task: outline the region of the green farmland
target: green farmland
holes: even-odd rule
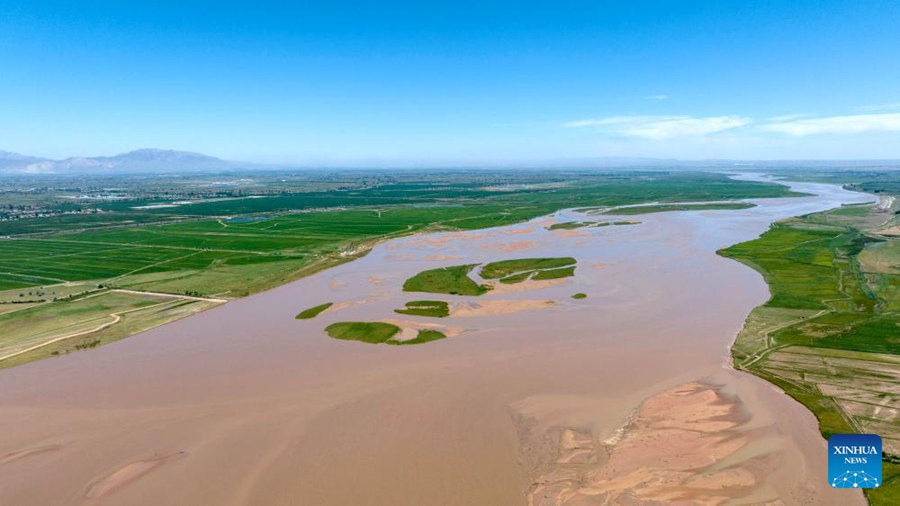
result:
[[[543,173],[414,172],[397,176],[365,171],[341,176],[327,173],[299,176],[276,174],[252,176],[251,186],[230,190],[196,190],[208,182],[191,179],[164,182],[125,178],[86,180],[82,189],[67,181],[35,191],[31,186],[5,193],[9,201],[46,207],[47,213],[91,210],[91,214],[67,214],[0,221],[0,291],[7,299],[0,306],[0,314],[11,322],[27,317],[28,304],[36,304],[48,315],[67,311],[67,286],[86,286],[85,290],[116,290],[177,296],[179,302],[197,309],[261,291],[362,256],[378,241],[423,231],[476,229],[512,224],[555,212],[563,208],[788,196],[792,194],[782,185],[729,180],[725,175],[694,172]],[[105,335],[124,337],[158,324],[163,317],[156,313],[142,326],[139,312],[132,314],[127,328],[117,320]],[[466,294],[485,290],[466,276],[451,271],[443,282],[460,284],[445,290]],[[122,188],[116,200],[79,200],[98,186]],[[47,316],[60,327],[46,332],[47,342],[70,333],[66,321]],[[534,272],[535,279],[571,276],[571,268]],[[17,325],[3,337],[10,342],[33,339]],[[30,360],[51,355],[51,345],[27,355]],[[21,356],[16,361],[0,359],[0,368],[21,362]],[[173,311],[165,313],[174,319],[190,312]],[[80,349],[72,346],[55,351],[63,353]]]
[[[21,305],[6,304],[5,306],[15,306],[17,310],[0,313],[0,368],[13,366],[37,359],[91,348],[126,337],[139,331],[148,329],[175,319],[182,318],[217,305],[214,301],[197,300],[178,297],[114,291],[102,289],[69,299],[48,303]]]
[[[107,224],[120,214],[123,222],[111,228],[81,229],[65,223],[54,229],[46,219],[1,223],[0,243],[0,290],[75,281],[90,280],[144,290],[237,297],[269,288],[319,268],[339,262],[364,251],[373,241],[428,229],[468,230],[516,223],[565,208],[589,205],[619,205],[654,200],[670,201],[783,196],[790,194],[784,186],[730,180],[721,175],[689,173],[660,174],[649,176],[606,178],[584,176],[585,182],[542,190],[492,191],[470,186],[448,188],[402,185],[378,187],[378,200],[335,191],[331,198],[309,196],[316,202],[338,206],[343,202],[356,207],[304,212],[285,212],[294,209],[306,209],[301,197],[275,204],[271,198],[250,199],[252,206],[243,199],[194,204],[160,211],[162,218],[192,220],[160,225],[147,225],[128,219],[128,207],[118,203],[108,213]],[[40,235],[19,236],[17,230],[29,231],[24,221],[37,228],[36,222],[46,223]],[[275,212],[238,220],[232,217],[240,212]]]
[[[900,469],[896,457],[900,452],[900,238],[872,233],[898,220],[891,210],[878,212],[868,207],[849,207],[780,222],[756,240],[736,245],[721,251],[722,255],[741,261],[761,272],[770,286],[772,298],[751,313],[732,350],[734,364],[777,385],[811,409],[818,419],[823,434],[863,432],[880,434],[885,442],[884,486],[866,491],[872,504],[900,504]]]

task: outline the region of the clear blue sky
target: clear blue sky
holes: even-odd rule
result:
[[[390,2],[173,2],[0,0],[0,149],[52,157],[111,154],[142,147],[184,149],[240,160],[332,165],[379,164],[517,163],[588,157],[777,158],[900,158],[900,1],[704,1]]]

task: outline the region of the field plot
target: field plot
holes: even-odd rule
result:
[[[89,293],[63,295],[60,287],[82,284],[90,291],[117,289],[215,299],[231,299],[262,291],[364,255],[377,241],[427,230],[467,230],[507,225],[573,207],[626,205],[647,202],[676,202],[773,197],[793,195],[782,185],[732,180],[721,174],[679,172],[555,173],[413,172],[397,176],[375,171],[343,174],[256,174],[232,189],[216,189],[214,180],[154,180],[119,178],[86,181],[70,195],[58,195],[52,184],[36,194],[28,181],[19,193],[9,191],[6,196],[55,211],[92,208],[94,214],[68,214],[0,222],[0,313],[7,323],[2,337],[10,348],[22,350],[52,335],[58,337],[103,325],[120,307],[96,308],[95,318],[69,321],[71,298],[85,298]],[[173,308],[120,314],[118,323],[102,330],[101,344],[114,335],[121,337],[182,316],[218,302],[183,298],[169,301]],[[0,362],[6,365],[75,349],[48,345]],[[444,280],[466,285],[438,288],[461,293],[485,291],[463,273]],[[122,188],[123,197],[108,201],[79,198],[97,188]],[[572,276],[573,267],[529,272],[536,280]],[[54,326],[36,334],[27,323],[34,314],[46,315],[41,324]],[[96,302],[115,299],[105,295]]]
[[[779,222],[758,239],[722,250],[720,254],[743,262],[760,271],[768,282],[772,295],[768,302],[751,313],[733,348],[732,356],[736,367],[747,370],[778,385],[814,412],[825,436],[835,433],[870,432],[882,435],[886,455],[884,487],[867,492],[873,504],[896,504],[900,497],[900,469],[895,458],[900,452],[900,315],[900,240],[869,232],[882,226],[891,215],[874,216],[873,207],[850,207]]]
[[[14,313],[0,314],[0,367],[7,367],[32,360],[36,356],[54,355],[93,347],[169,321],[175,317],[180,317],[211,307],[215,302],[139,293],[126,293],[107,290],[103,290],[74,299],[33,305]]]

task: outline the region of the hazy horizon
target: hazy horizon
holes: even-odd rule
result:
[[[188,154],[209,157],[231,164],[227,169],[287,170],[294,169],[450,169],[473,169],[477,168],[520,169],[562,169],[593,168],[606,169],[642,167],[707,168],[718,165],[733,164],[738,167],[743,166],[777,164],[804,166],[808,165],[836,166],[843,165],[858,168],[871,166],[899,168],[900,158],[870,159],[737,159],[719,158],[697,159],[649,157],[599,157],[541,159],[516,161],[475,161],[467,163],[448,161],[440,163],[430,163],[375,160],[366,163],[322,164],[306,161],[292,162],[287,160],[267,162],[258,160],[233,160],[220,157],[214,154],[188,150],[171,150],[164,148],[137,148],[124,152],[54,158],[36,157],[42,160],[58,162],[74,159],[108,159],[141,152],[154,151],[165,153]],[[21,155],[32,158],[30,153],[0,148],[0,159],[5,155]]]

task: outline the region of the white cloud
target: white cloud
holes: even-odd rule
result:
[[[657,94],[655,95],[651,95],[644,97],[645,99],[650,100],[660,101],[667,100],[671,97],[665,94]]]
[[[750,123],[749,119],[737,116],[730,116],[725,115],[710,117],[674,116],[616,116],[597,119],[590,119],[574,121],[563,124],[563,128],[583,128],[592,127],[611,133],[652,140],[660,140],[684,137],[700,137],[744,126]]]
[[[793,136],[805,136],[819,134],[856,134],[868,132],[889,132],[900,131],[900,113],[887,113],[885,114],[868,114],[799,119],[784,121],[777,121],[759,126],[762,130],[772,132],[781,133]]]

